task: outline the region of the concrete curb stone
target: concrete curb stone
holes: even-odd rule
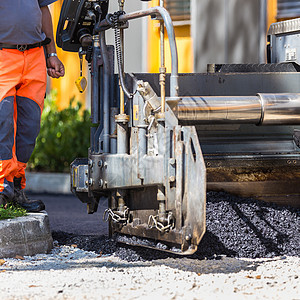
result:
[[[49,218],[45,210],[39,213],[30,213],[26,216],[13,219],[1,220],[0,223],[0,258],[16,257],[16,255],[25,256],[30,256],[43,253],[49,253],[53,247],[53,241],[50,229]]]

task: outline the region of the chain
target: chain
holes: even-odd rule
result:
[[[119,27],[118,29],[118,25],[119,17],[126,13],[123,11],[117,11],[112,15],[111,19],[113,26],[115,34],[115,39],[116,51],[118,63],[120,63],[123,67],[123,59],[121,43],[121,32]]]
[[[127,208],[122,212],[115,213],[112,209],[109,208],[105,210],[103,215],[103,219],[106,223],[110,218],[114,223],[120,223],[125,224],[123,223],[127,224],[128,220],[129,212],[129,208]]]
[[[158,221],[159,216],[157,214],[156,216],[150,215],[148,221],[148,225],[150,229],[153,228],[155,228],[161,232],[165,232],[170,230],[170,229],[174,228],[175,224],[174,225],[174,220],[173,216],[171,212],[169,212],[167,219],[167,225],[165,225]]]

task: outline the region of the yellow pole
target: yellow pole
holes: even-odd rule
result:
[[[161,63],[159,71],[160,73],[160,77],[161,97],[161,113],[164,114],[165,110],[165,81],[166,75],[165,58],[165,54],[164,41],[165,37],[164,26],[164,22],[162,21],[160,21],[160,49]],[[163,7],[164,7],[164,0],[160,0],[160,6]]]
[[[277,0],[268,0],[268,18],[267,22],[268,26],[267,28],[269,28],[271,24],[276,22],[277,21],[276,17],[277,13]]]

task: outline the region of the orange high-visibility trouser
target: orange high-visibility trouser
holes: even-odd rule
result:
[[[25,168],[35,146],[35,141],[40,129],[40,120],[43,107],[46,88],[46,65],[43,47],[39,47],[22,52],[15,49],[0,49],[0,194],[5,194],[10,200],[14,194],[13,178],[22,178],[21,183],[22,188],[25,188]]]

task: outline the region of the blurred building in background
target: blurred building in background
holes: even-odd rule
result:
[[[266,36],[267,30],[271,24],[279,20],[300,17],[300,1],[294,0],[165,0],[165,6],[169,11],[173,20],[178,48],[179,60],[179,72],[183,73],[192,72],[206,72],[207,63],[252,63],[265,62]],[[131,21],[125,35],[125,72],[159,72],[159,22],[148,18]],[[66,68],[66,76],[59,80],[51,79],[47,89],[56,89],[58,94],[58,104],[60,108],[68,106],[70,98],[74,97],[89,107],[89,101],[90,91],[89,86],[83,94],[79,93],[74,83],[79,75],[79,58],[77,53],[69,53],[58,49],[58,53]],[[129,12],[159,5],[159,0],[153,0],[149,2],[143,2],[139,0],[126,0],[124,10]],[[56,29],[63,0],[59,0],[51,6],[54,25]],[[170,71],[170,55],[166,37],[166,59],[167,71]],[[110,12],[118,10],[118,0],[110,0]],[[113,30],[108,30],[107,35],[108,44],[114,44]],[[89,78],[87,66],[85,63],[84,74]]]

